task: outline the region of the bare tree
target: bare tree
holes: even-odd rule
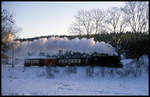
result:
[[[9,43],[12,39],[9,37],[13,35],[12,30],[12,25],[14,24],[14,20],[12,15],[6,10],[4,10],[6,9],[2,10],[1,17],[2,22],[1,25],[1,33],[2,37],[1,35],[2,41],[1,39],[2,43],[2,53],[6,52],[6,51],[9,47]]]
[[[7,56],[5,53],[10,49],[12,49],[12,60],[13,60],[14,53],[14,47],[15,43],[14,40],[16,36],[16,33],[19,31],[16,29],[15,22],[13,15],[10,13],[5,9],[3,9],[1,15],[1,21],[2,19],[1,28],[2,26],[1,31],[1,33],[2,37],[1,35],[2,41],[1,39],[2,45],[2,54],[1,52],[2,56]],[[13,61],[12,61],[12,65],[13,64]],[[13,65],[12,66],[13,68],[14,66]]]
[[[105,12],[103,10],[99,9],[93,9],[88,11],[86,10],[79,10],[76,16],[75,17],[75,23],[74,21],[69,29],[71,33],[78,33],[79,35],[83,34],[87,34],[88,35],[92,34],[96,33],[95,34],[104,32],[105,30],[105,26],[104,22],[105,24],[104,20],[105,16]]]
[[[121,32],[125,32],[127,27],[127,23],[125,19],[125,15],[120,9],[119,11],[120,15],[118,27],[116,28],[118,28],[118,32],[121,33]]]
[[[144,32],[149,32],[149,10],[148,6],[149,8],[149,3],[144,4],[147,6],[145,6],[146,16],[146,26],[144,26],[144,28],[146,31]]]
[[[105,16],[106,16],[104,11],[100,9],[93,9],[90,11],[92,18],[95,31],[95,34],[104,32],[105,28],[105,21],[104,23]]]
[[[118,27],[120,19],[121,19],[121,15],[119,9],[120,11],[120,9],[116,7],[112,7],[114,8],[108,9],[107,14],[107,18],[106,22],[108,26],[107,27],[108,30],[115,33],[116,32],[118,31]],[[122,24],[121,24],[121,27],[124,25]],[[121,29],[122,29],[122,28],[121,28]]]
[[[147,24],[148,22],[147,23],[148,19],[146,18],[146,14],[148,10],[147,11],[148,5],[146,2],[127,2],[122,10],[125,14],[126,21],[133,32],[144,32]]]
[[[78,23],[74,23],[74,21],[71,25],[71,27],[69,29],[70,32],[75,34],[76,33],[80,35],[83,34],[85,34],[83,27],[82,27],[80,22]]]
[[[80,23],[78,24],[82,24],[80,25],[83,26],[84,30],[87,35],[89,35],[93,30],[92,18],[89,11],[85,10],[80,10],[77,15],[76,17],[75,15],[76,20]]]
[[[79,32],[81,35],[81,33],[89,35],[93,32],[94,28],[94,26],[92,22],[92,18],[90,12],[86,10],[79,10],[76,16],[75,17],[75,21],[71,26],[70,28],[71,32],[75,33]]]

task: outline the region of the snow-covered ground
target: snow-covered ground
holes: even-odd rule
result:
[[[45,67],[24,67],[20,65],[16,66],[15,68],[11,68],[11,66],[4,66],[3,64],[2,69],[2,95],[148,95],[148,88],[149,84],[148,79],[148,72],[144,72],[141,76],[136,77],[136,78],[132,76],[122,77],[116,75],[112,76],[108,75],[110,74],[105,74],[104,78],[101,74],[102,67],[95,67],[94,69],[94,73],[93,77],[87,76],[86,73],[86,69],[89,67],[77,67],[77,73],[68,73],[66,72],[67,68],[65,67],[57,67],[58,72],[52,72],[54,75],[54,77],[50,77],[47,72],[48,69]],[[132,59],[125,59],[121,61],[125,64],[125,63],[129,63]],[[110,71],[111,68],[106,68],[105,71]]]

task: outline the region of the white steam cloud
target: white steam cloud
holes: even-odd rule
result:
[[[52,37],[50,38],[43,38],[36,40],[35,40],[32,42],[24,42],[20,43],[20,47],[19,45],[15,50],[15,53],[16,57],[21,57],[28,56],[29,52],[30,53],[34,56],[38,56],[40,52],[42,52],[46,54],[51,55],[58,54],[59,50],[63,50],[64,52],[66,51],[70,51],[70,50],[75,52],[77,51],[83,53],[88,53],[90,54],[94,52],[107,54],[112,55],[117,55],[116,51],[115,53],[115,48],[113,47],[109,44],[102,41],[103,42],[95,42],[93,38],[89,39],[83,38],[81,40],[77,38],[70,40],[69,40],[65,37],[66,38]]]

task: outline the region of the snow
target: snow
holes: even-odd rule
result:
[[[114,76],[111,76],[108,71],[113,70],[117,70],[119,69],[111,68],[105,68],[106,72],[104,78],[101,74],[102,67],[94,67],[94,75],[91,77],[86,75],[86,69],[89,67],[77,67],[77,73],[67,73],[67,68],[69,67],[57,67],[58,72],[54,72],[53,70],[52,74],[54,74],[54,77],[50,76],[47,71],[48,69],[54,70],[54,68],[38,67],[39,66],[29,67],[23,67],[23,65],[18,65],[14,67],[16,68],[11,68],[11,66],[3,65],[2,66],[2,95],[139,95],[148,95],[148,88],[149,84],[148,79],[148,72],[143,72],[141,76],[136,77],[130,76],[125,77],[121,77],[118,75],[114,74]],[[126,59],[122,60],[123,64],[130,63],[128,62],[132,59]],[[143,57],[145,61],[143,62],[147,62],[148,56],[142,56],[141,58]]]
[[[133,60],[134,59],[125,59],[121,60],[121,63],[124,63],[124,65],[131,63]]]

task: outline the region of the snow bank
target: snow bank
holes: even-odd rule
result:
[[[70,40],[69,40],[65,37],[66,38],[52,37],[50,38],[43,38],[36,40],[35,40],[32,42],[22,42],[15,50],[16,57],[17,56],[28,56],[29,52],[32,55],[39,55],[40,52],[50,55],[58,54],[59,50],[62,50],[63,52],[68,51],[77,51],[83,53],[88,53],[90,54],[94,52],[102,53],[112,55],[117,55],[116,51],[115,53],[115,48],[113,47],[109,44],[102,41],[103,42],[95,42],[93,38],[89,39],[83,38],[81,40],[77,38]]]
[[[62,68],[64,67],[57,68],[59,72],[55,72],[55,76],[54,78],[50,78],[47,76],[46,67],[26,67],[28,68],[20,67],[14,67],[16,68],[6,67],[2,66],[2,95],[128,95],[126,96],[133,95],[148,95],[148,88],[149,84],[148,79],[148,75],[146,72],[145,74],[141,76],[136,78],[132,78],[128,77],[122,78],[115,76],[114,77],[108,76],[102,77],[101,74],[101,70],[103,70],[99,67],[95,67],[94,69],[95,75],[94,77],[89,77],[87,76],[85,71],[88,67],[79,67],[77,68],[77,72],[76,74],[72,73],[68,73],[64,70],[68,69],[66,67]]]

